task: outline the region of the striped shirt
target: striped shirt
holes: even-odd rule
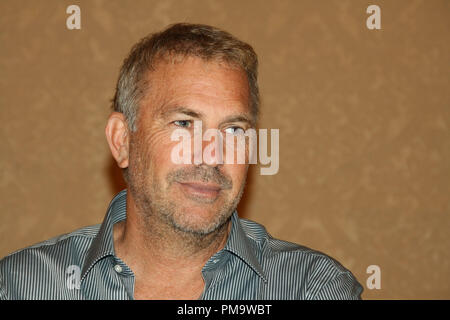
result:
[[[272,238],[261,225],[251,221],[239,218],[235,210],[231,218],[232,226],[225,247],[210,258],[201,270],[205,285],[200,299],[226,300],[257,299],[269,300],[286,299],[360,299],[362,288],[351,273],[335,260],[324,254],[299,245]],[[126,219],[126,189],[113,198],[102,224],[83,228],[12,253],[0,260],[0,299],[133,299],[134,295],[134,273],[114,252],[113,235],[113,224]]]

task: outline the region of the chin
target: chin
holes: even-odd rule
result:
[[[219,209],[214,210],[210,209],[189,208],[176,212],[178,213],[174,214],[172,223],[175,228],[181,231],[186,232],[205,235],[209,234],[215,231],[221,227],[228,219],[230,215],[223,214]]]

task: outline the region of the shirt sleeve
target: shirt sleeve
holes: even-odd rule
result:
[[[328,282],[319,290],[317,294],[313,299],[316,300],[360,300],[363,288],[349,272],[342,272]]]
[[[0,301],[3,300],[7,300],[7,298],[5,288],[3,283],[3,279],[1,271],[0,272]]]

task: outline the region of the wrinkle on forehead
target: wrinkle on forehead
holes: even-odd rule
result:
[[[212,104],[216,98],[217,101],[226,102],[230,104],[242,104],[250,108],[250,93],[246,74],[242,69],[234,67],[228,63],[213,61],[205,61],[199,58],[193,57],[188,57],[174,63],[176,64],[163,61],[159,62],[154,70],[148,72],[147,76],[147,88],[148,92],[141,103],[142,109],[146,109],[144,113],[151,112],[152,117],[164,112],[165,107],[172,103],[176,103],[178,99],[194,100],[200,98],[206,101],[210,99]]]

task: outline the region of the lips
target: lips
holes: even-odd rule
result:
[[[212,199],[217,197],[222,188],[218,185],[214,184],[198,182],[182,182],[184,183],[179,182],[179,183],[182,187],[184,192],[192,196],[196,197],[207,198]]]
[[[180,184],[197,190],[203,192],[216,192],[221,190],[221,187],[217,185],[213,184],[202,183],[198,182],[185,182]]]

